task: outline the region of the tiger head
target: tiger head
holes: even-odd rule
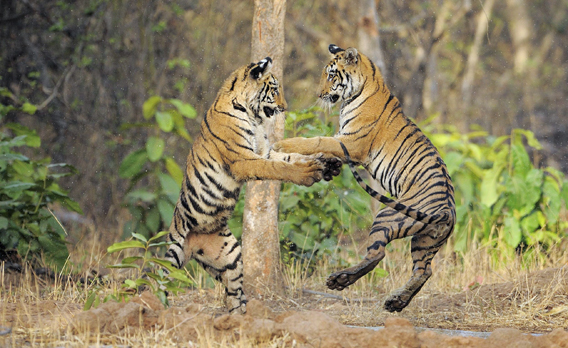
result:
[[[320,92],[319,97],[325,104],[331,106],[338,102],[344,101],[357,94],[363,86],[365,79],[361,69],[362,61],[361,57],[356,48],[349,48],[345,50],[335,45],[331,44],[328,49],[333,56],[331,61],[324,68],[320,81],[319,88]]]
[[[241,105],[246,104],[246,109],[251,110],[255,118],[265,119],[284,111],[287,105],[282,92],[282,88],[278,80],[270,71],[273,65],[271,57],[267,57],[256,63],[252,63],[237,70],[227,81],[224,89],[229,91],[229,95],[236,95],[236,99]],[[235,99],[233,99],[233,104],[235,103]]]

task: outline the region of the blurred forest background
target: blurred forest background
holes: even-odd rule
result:
[[[201,118],[214,99],[222,81],[237,67],[249,63],[253,1],[178,0],[174,1],[136,0],[3,0],[0,4],[0,86],[9,92],[0,96],[0,104],[20,106],[27,102],[37,106],[35,113],[9,112],[1,122],[19,122],[37,131],[43,144],[33,156],[51,156],[53,162],[64,162],[76,167],[80,174],[62,179],[61,184],[80,205],[88,219],[101,230],[123,224],[127,212],[122,207],[130,182],[118,176],[120,163],[133,148],[143,147],[150,130],[124,127],[127,123],[144,122],[142,104],[154,95],[178,99],[195,107],[198,117],[188,120],[187,130],[192,137],[198,132]],[[321,69],[329,58],[327,47],[331,43],[344,47],[352,46],[384,63],[381,69],[393,93],[401,100],[406,115],[419,121],[438,114],[434,122],[454,125],[465,133],[475,124],[496,136],[510,134],[513,128],[531,129],[544,147],[532,156],[534,164],[549,165],[567,173],[568,96],[568,0],[468,0],[294,1],[288,0],[285,24],[284,88],[290,111],[314,106]],[[166,137],[166,147],[173,148],[177,163],[184,164],[189,145]]]

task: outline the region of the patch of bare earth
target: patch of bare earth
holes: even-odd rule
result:
[[[34,346],[58,346],[65,342],[82,346],[112,345],[140,347],[185,346],[206,346],[356,347],[568,347],[568,269],[548,269],[529,274],[514,281],[480,286],[475,289],[453,295],[441,294],[423,294],[401,313],[391,314],[382,309],[382,301],[360,301],[356,303],[312,293],[286,299],[250,300],[247,315],[227,315],[218,304],[214,291],[197,290],[176,298],[171,308],[165,309],[156,297],[148,293],[137,296],[128,303],[107,302],[94,309],[82,312],[81,305],[58,301],[40,300],[33,304],[19,303],[2,303],[0,326],[11,327],[12,333],[0,336],[0,346],[7,347]],[[475,337],[454,337],[427,330],[418,330],[414,327],[422,327],[485,331],[493,331],[487,339]],[[380,331],[346,325],[385,326]],[[522,332],[540,332],[539,336],[528,335]]]

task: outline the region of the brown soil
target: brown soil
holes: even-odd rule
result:
[[[0,325],[18,330],[40,329],[44,326],[60,327],[63,335],[76,335],[84,331],[101,338],[123,336],[137,332],[166,332],[169,340],[186,346],[193,346],[192,342],[203,342],[205,336],[208,346],[221,346],[245,340],[248,344],[263,346],[269,345],[304,347],[555,347],[568,347],[568,269],[547,269],[529,274],[513,282],[480,286],[475,289],[452,295],[436,294],[423,294],[401,313],[391,314],[381,309],[382,303],[371,301],[360,301],[356,304],[316,294],[306,294],[290,299],[249,301],[247,315],[226,315],[223,308],[211,306],[216,302],[214,291],[200,290],[193,291],[185,297],[178,297],[170,308],[164,309],[159,300],[150,293],[145,293],[126,303],[107,302],[94,309],[82,312],[81,305],[45,300],[31,306],[21,303],[4,303],[1,312],[5,320]],[[488,338],[447,336],[430,330],[417,330],[414,326],[492,332]],[[384,329],[376,330],[346,326],[356,324],[369,325],[369,318],[350,316],[358,310],[376,317],[371,325],[384,325]],[[0,336],[0,346],[12,346],[13,339],[3,343],[6,336]],[[525,332],[539,332],[543,335],[530,335]],[[537,310],[529,308],[538,304],[542,308]]]

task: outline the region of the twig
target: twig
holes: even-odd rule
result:
[[[2,24],[6,24],[13,21],[16,21],[27,16],[28,15],[32,13],[30,12],[25,12],[20,14],[12,16],[12,17],[0,19],[0,25]]]
[[[343,300],[347,302],[377,302],[378,300],[376,299],[368,298],[352,299],[342,296],[325,293],[306,289],[302,289],[302,292],[305,293],[322,296],[324,297],[336,299]]]
[[[56,221],[60,227],[61,227],[64,232],[66,236],[68,236],[68,232],[67,231],[60,221],[51,210],[52,209],[47,208],[48,211]]]
[[[61,77],[60,77],[52,91],[51,95],[41,104],[37,106],[37,110],[41,110],[47,106],[57,95],[58,91],[58,89],[62,83],[66,78],[66,76],[71,74],[75,69],[76,65],[74,65],[69,68],[65,70]]]

